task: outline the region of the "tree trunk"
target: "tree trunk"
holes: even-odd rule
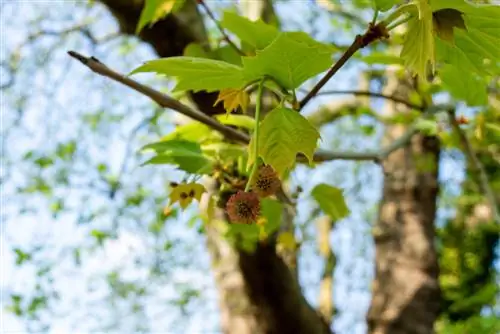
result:
[[[376,271],[372,291],[373,295],[367,318],[370,334],[426,334],[434,332],[434,323],[439,313],[440,295],[438,280],[438,264],[435,246],[435,230],[434,225],[438,187],[439,144],[436,138],[417,134],[413,139],[410,145],[395,152],[383,162],[384,179],[383,196],[379,210],[379,217],[374,229],[374,235],[376,250]],[[389,73],[387,92],[407,99],[410,88],[408,82],[397,78],[395,74]],[[385,140],[390,141],[405,131],[404,125],[396,125],[389,128],[386,133]],[[390,114],[408,112],[401,106],[391,102],[387,109]]]
[[[231,247],[215,226],[209,226],[206,231],[208,249],[212,256],[213,267],[220,298],[221,326],[224,333],[236,334],[281,334],[294,333],[315,334],[330,333],[329,325],[323,321],[316,311],[307,303],[293,274],[282,259],[277,254],[273,243],[259,244],[255,252],[251,254]],[[195,5],[195,1],[188,1],[180,13],[169,15],[141,33],[140,38],[151,45],[160,57],[181,56],[185,47],[192,42],[204,43],[207,38],[202,19]],[[120,0],[101,0],[110,10],[119,22],[121,30],[124,34],[133,34],[142,8],[142,1]],[[211,115],[225,112],[219,107],[212,107],[217,94],[201,92],[190,95],[198,108],[205,113]],[[224,213],[220,211],[216,215],[223,218]]]

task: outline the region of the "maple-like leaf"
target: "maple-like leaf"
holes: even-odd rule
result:
[[[349,213],[349,210],[345,202],[342,189],[337,188],[323,183],[315,186],[311,193],[313,197],[319,205],[321,209],[325,213],[330,216],[332,220],[336,221],[346,217]]]
[[[198,201],[200,201],[202,194],[207,191],[204,186],[200,184],[196,183],[188,183],[186,184],[180,184],[174,187],[171,192],[169,196],[170,201],[169,205],[174,205],[177,201],[183,210],[195,199]]]
[[[235,88],[240,89],[244,87],[246,82],[244,77],[242,68],[224,61],[194,57],[170,57],[149,61],[132,71],[131,74],[150,72],[174,77],[178,80],[174,91],[185,91],[189,90],[196,91],[205,91],[210,92],[217,91],[229,88]]]
[[[228,114],[229,113],[241,107],[242,111],[246,113],[248,106],[250,102],[250,97],[248,93],[243,89],[237,89],[229,88],[220,91],[217,99],[214,106],[223,101],[224,108]]]
[[[276,39],[268,46],[262,50],[257,52],[256,56],[252,57],[243,57],[242,60],[246,82],[255,81],[267,76],[271,77],[282,87],[286,89],[296,89],[306,80],[328,69],[331,65],[334,48],[316,41],[306,34],[302,32],[288,32],[284,33],[280,33]]]
[[[258,155],[263,159],[264,163],[272,166],[281,177],[287,169],[294,165],[298,153],[303,153],[311,162],[320,135],[317,129],[305,118],[296,111],[288,108],[278,107],[270,112],[262,121],[260,127],[260,133],[258,145]],[[253,139],[249,146],[250,151],[248,165],[253,164],[257,157],[254,156]]]
[[[433,27],[432,10],[427,0],[419,0],[416,2],[418,9],[418,17],[416,16],[411,19],[408,24],[408,30],[406,34],[405,39],[401,53],[401,57],[404,61],[404,65],[414,73],[418,75],[422,78],[426,78],[428,74],[428,68],[429,62],[434,69],[435,57],[435,51],[433,31]]]
[[[273,26],[265,23],[261,20],[253,21],[239,15],[226,11],[223,16],[223,18],[220,22],[221,26],[235,34],[240,40],[247,43],[256,49],[260,50],[268,46],[279,34],[279,30]]]
[[[453,43],[454,41],[454,29],[455,27],[460,29],[467,30],[463,16],[463,12],[453,9],[449,8],[445,8],[440,10],[433,13],[433,21],[434,31],[438,37],[445,41]]]
[[[155,23],[162,18],[170,13],[180,9],[184,4],[185,0],[146,0],[137,25],[136,30],[136,34],[140,33],[140,32],[145,26],[150,25]]]

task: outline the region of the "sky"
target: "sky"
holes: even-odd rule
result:
[[[201,333],[216,332],[218,328],[217,297],[209,265],[209,257],[205,250],[203,237],[186,226],[196,208],[192,208],[170,222],[160,240],[181,241],[171,253],[159,255],[162,262],[173,266],[163,276],[151,282],[152,296],[144,302],[143,314],[127,318],[127,305],[118,302],[110,309],[109,289],[102,276],[115,269],[123,274],[122,279],[148,283],[151,265],[159,253],[151,251],[160,241],[148,234],[144,224],[156,202],[137,209],[139,219],[132,212],[120,213],[118,204],[123,202],[123,197],[111,200],[106,192],[98,190],[102,182],[87,167],[105,161],[111,174],[117,174],[122,169],[129,134],[153,108],[150,102],[132,92],[93,74],[64,54],[70,49],[94,56],[124,73],[154,56],[150,48],[132,38],[115,40],[93,47],[81,34],[75,33],[63,39],[46,38],[21,50],[22,65],[13,88],[1,93],[1,130],[3,135],[15,121],[18,113],[22,114],[21,126],[2,138],[2,179],[8,174],[7,183],[2,182],[0,285],[2,309],[8,302],[7,294],[14,292],[35,293],[34,266],[17,267],[12,249],[37,245],[44,246],[35,261],[54,260],[58,263],[52,277],[62,298],[57,302],[55,315],[45,314],[51,325],[51,333],[96,332],[96,327],[116,325],[119,330],[146,320],[150,333],[160,333],[160,328],[169,328],[169,332]],[[337,224],[331,236],[331,243],[338,259],[335,275],[334,300],[340,312],[333,324],[338,333],[365,334],[364,316],[370,301],[369,286],[373,273],[373,245],[370,239],[370,225],[380,194],[382,182],[380,168],[373,164],[337,161],[327,163],[313,171],[301,165],[292,176],[292,186],[302,184],[306,195],[313,186],[326,180],[331,184],[346,189],[348,205],[353,213]],[[2,1],[0,55],[3,64],[11,51],[24,40],[36,24],[29,22],[43,16],[41,28],[57,30],[72,26],[86,17],[93,17],[96,21],[90,28],[99,37],[117,30],[116,23],[101,6],[86,9],[70,1]],[[15,196],[15,188],[30,183],[30,177],[39,174],[53,180],[64,170],[35,171],[20,160],[30,150],[52,152],[57,143],[78,140],[77,158],[71,165],[69,185],[57,187],[48,200],[45,196]],[[281,17],[287,17],[284,29],[314,31],[318,40],[348,43],[350,38],[341,36],[325,16],[310,12],[310,1],[293,1],[277,8]],[[142,186],[153,192],[161,192],[166,179],[179,179],[180,174],[169,168],[138,167],[138,161],[132,159],[126,164],[126,190],[131,192]],[[322,130],[324,149],[374,149],[378,144],[376,140],[359,140],[359,130],[351,120],[347,119]],[[309,244],[304,247],[300,265],[300,278],[306,297],[312,304],[316,303],[321,265],[313,245]],[[452,193],[459,191],[458,184],[464,178],[459,159],[443,159],[441,178]],[[166,300],[178,298],[178,290],[187,284],[203,292],[199,301],[189,304],[189,317],[183,316],[176,305],[165,305]],[[93,133],[76,121],[82,114],[97,115],[102,110],[120,120],[112,127],[104,126]],[[26,322],[3,310],[0,314],[0,328],[3,333],[26,333]],[[94,228],[111,229],[120,226],[118,238],[104,242],[103,247],[95,247],[88,237]],[[342,70],[326,89],[347,89],[353,86],[353,75],[360,68],[352,66]],[[297,222],[304,224],[313,208],[312,200],[305,195],[300,201]],[[53,198],[67,199],[70,210],[54,218],[49,209]],[[90,250],[83,252],[81,268],[74,265],[73,257],[66,254],[74,251],[75,245],[82,245]],[[129,145],[136,151],[144,140],[155,136],[144,129]],[[106,212],[85,224],[78,223],[80,218],[103,207]],[[312,111],[319,105],[331,101],[332,97],[322,97],[314,101],[305,112]],[[172,116],[168,115],[163,119],[164,131],[172,128]],[[27,95],[27,103],[16,108],[16,96]],[[157,85],[165,82],[145,76],[139,79]],[[1,67],[2,84],[9,74]],[[373,108],[382,108],[382,101],[373,101]],[[36,63],[43,62],[46,53],[50,60],[42,66]],[[440,211],[441,219],[451,213]],[[360,169],[356,176],[352,172],[354,168]],[[380,138],[381,128],[375,137]]]

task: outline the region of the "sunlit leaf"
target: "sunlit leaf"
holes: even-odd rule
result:
[[[145,0],[145,4],[140,16],[139,21],[136,28],[136,34],[140,33],[140,32],[145,26],[154,24],[155,23],[170,13],[180,9],[184,4],[185,0]]]
[[[207,191],[204,186],[200,184],[196,183],[188,183],[186,184],[180,184],[173,188],[169,196],[170,202],[170,206],[178,202],[182,209],[184,209],[195,199],[198,201],[200,201],[202,194]]]
[[[271,165],[279,175],[283,175],[285,171],[294,165],[298,153],[303,153],[311,162],[320,135],[317,129],[305,118],[296,111],[287,108],[279,107],[272,111],[265,117],[260,126],[260,134],[258,146],[258,153],[265,163]],[[252,149],[252,145],[249,145],[250,155],[248,164],[251,165],[257,157],[253,156]]]
[[[235,34],[240,40],[245,42],[259,50],[266,47],[278,36],[279,32],[274,26],[267,24],[261,20],[253,21],[239,15],[226,11],[221,21],[221,26]]]
[[[463,71],[456,67],[450,65],[446,65],[439,71],[439,75],[445,87],[455,99],[466,101],[469,106],[479,106],[487,104],[487,81],[479,77],[473,73],[469,73],[468,75],[464,75]]]
[[[199,143],[182,140],[170,140],[168,141],[162,141],[144,146],[142,150],[146,151],[150,149],[155,151],[157,155],[144,163],[143,165],[154,164],[172,164],[189,173],[200,174],[208,173],[211,169],[212,165],[212,161],[208,160],[203,154]]]
[[[225,89],[220,91],[217,99],[214,105],[216,105],[223,101],[224,109],[229,113],[236,110],[241,106],[242,111],[246,113],[250,100],[249,94],[243,89],[236,89],[231,88]]]
[[[401,53],[401,57],[404,61],[405,66],[415,74],[419,75],[422,78],[426,78],[428,73],[428,67],[429,63],[434,67],[435,59],[435,52],[433,30],[433,24],[431,7],[427,2],[427,0],[418,0],[417,4],[419,9],[419,15],[412,18],[408,24],[408,30],[406,34],[405,39]]]
[[[249,116],[245,115],[229,114],[225,114],[227,115],[219,115],[216,117],[218,121],[222,123],[222,124],[235,126],[243,128],[250,130],[253,130],[255,126],[255,119]]]
[[[291,32],[289,33],[282,33],[268,46],[261,51],[257,51],[257,55],[253,57],[243,57],[243,62],[245,77],[247,82],[254,81],[266,76],[271,77],[285,89],[294,89],[298,87],[306,80],[324,71],[330,67],[332,62],[332,54],[334,49],[327,45],[317,42],[306,34],[301,32]]]
[[[170,57],[150,61],[135,69],[130,74],[150,72],[177,78],[177,84],[174,91],[185,91],[189,90],[196,91],[204,91],[211,92],[231,88],[242,89],[245,85],[245,81],[242,68],[232,64],[222,61],[210,59],[191,57]]]
[[[215,131],[208,126],[200,122],[194,121],[187,124],[182,125],[178,126],[170,133],[161,138],[161,141],[178,140],[194,141],[199,143],[208,140],[222,139],[222,136],[219,132]]]
[[[439,60],[459,68],[465,73],[472,72],[482,75],[495,74],[500,74],[500,19],[500,6],[496,5],[475,5],[469,2],[462,0],[435,0],[431,2],[433,12],[435,12],[445,9],[452,9],[463,13],[462,17],[465,24],[466,29],[453,29],[454,44],[444,42],[440,39],[436,39],[436,55]]]
[[[332,220],[336,221],[346,217],[350,213],[345,200],[342,189],[335,187],[323,183],[314,187],[311,193],[313,197],[316,201],[323,212],[329,216]]]

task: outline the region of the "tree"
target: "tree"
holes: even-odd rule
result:
[[[161,140],[143,147],[155,154],[147,163],[174,165],[191,175],[209,175],[213,183],[184,182],[170,186],[170,203],[178,202],[182,208],[204,196],[203,223],[198,227],[206,236],[219,296],[222,331],[229,333],[328,333],[333,313],[331,279],[335,260],[327,241],[321,240],[321,252],[325,259],[320,310],[316,312],[303,295],[297,277],[297,243],[293,218],[297,211],[296,202],[287,190],[288,175],[295,162],[342,160],[370,161],[381,164],[385,175],[378,219],[373,231],[376,249],[376,275],[368,321],[369,331],[375,333],[431,333],[440,312],[438,256],[434,248],[440,142],[452,146],[456,135],[480,177],[478,182],[492,212],[490,220],[498,220],[497,205],[489,179],[493,174],[486,169],[459,123],[465,122],[456,115],[455,99],[464,100],[469,106],[486,105],[486,86],[499,71],[494,62],[483,64],[484,59],[494,60],[497,51],[492,44],[493,33],[480,31],[484,24],[492,24],[499,15],[498,7],[476,7],[464,2],[422,1],[393,8],[399,1],[374,1],[375,15],[371,24],[361,24],[364,32],[356,36],[349,47],[333,46],[316,41],[304,33],[282,33],[277,28],[278,22],[271,1],[246,2],[249,17],[262,16],[268,24],[253,21],[228,12],[218,19],[210,8],[212,4],[202,1],[142,1],[102,0],[118,22],[121,34],[137,35],[155,50],[161,60],[147,62],[133,72],[155,72],[177,79],[177,90],[186,91],[193,105],[178,100],[121,75],[100,61],[75,52],[69,54],[97,73],[108,77],[149,97],[161,107],[177,111],[198,121],[180,126]],[[320,136],[317,129],[347,115],[372,118],[386,126],[384,145],[380,151],[354,152],[315,150]],[[399,68],[382,74],[375,69],[361,74],[368,77],[368,87],[376,83],[386,86],[386,93],[373,93],[370,89],[327,92],[323,88],[338,71],[355,59],[361,49],[370,51],[360,59],[367,64],[390,64]],[[317,211],[327,216],[321,233],[329,233],[335,224],[349,213],[340,189],[324,183],[312,188],[309,197],[316,200]],[[371,105],[357,99],[322,109],[306,118],[299,112],[321,93],[380,97],[388,101],[385,116],[371,109]],[[200,8],[215,25],[224,43],[222,47],[213,47]],[[131,292],[140,296],[142,290],[129,287],[114,274],[108,279],[118,293],[126,296]],[[326,71],[325,75],[298,99],[296,92],[306,80]],[[458,86],[463,58],[467,60],[472,76]],[[447,104],[434,104],[434,94],[445,91],[454,98]],[[359,18],[331,1],[332,10],[359,22]],[[448,115],[453,131],[446,131],[437,120],[441,114]],[[108,181],[112,199],[121,186],[119,178]],[[93,237],[101,243],[110,236],[110,232],[92,230]],[[398,36],[404,36],[401,58],[393,55]],[[174,205],[158,216],[158,221],[165,221],[178,209]],[[498,131],[494,118],[479,125],[490,131]],[[127,200],[129,206],[135,201],[142,202],[148,195],[139,192]],[[14,294],[12,310],[20,314],[21,297]],[[372,3],[354,2],[356,8],[373,12]],[[235,110],[248,111],[252,117],[239,114],[223,116]],[[479,47],[469,41],[482,32]],[[479,268],[491,267],[491,254]],[[408,21],[408,30],[401,34],[397,31]],[[19,249],[18,259],[30,256]],[[436,78],[427,63],[435,64]],[[147,121],[158,121],[158,111]],[[47,161],[36,156],[37,163],[44,165]],[[494,245],[494,238],[488,245],[488,255]],[[261,198],[274,193],[277,199]],[[407,70],[419,76],[408,78]],[[252,224],[240,225],[238,219]]]

